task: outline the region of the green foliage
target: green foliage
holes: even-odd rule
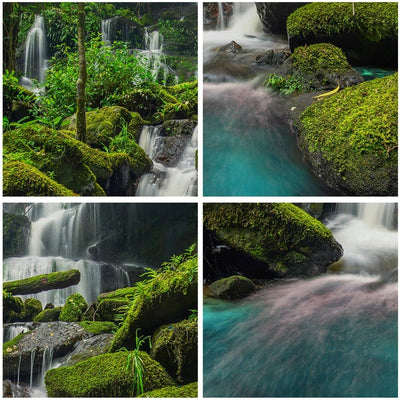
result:
[[[360,178],[364,179],[364,172],[360,165],[363,159],[373,158],[380,160],[381,167],[385,165],[391,170],[395,169],[397,165],[398,129],[398,73],[394,75],[365,82],[354,87],[345,89],[330,97],[311,106],[302,114],[300,128],[306,149],[311,153],[319,152],[334,165],[336,172],[345,179],[348,174],[360,172]]]
[[[98,37],[91,40],[86,47],[86,58],[88,78],[86,86],[87,106],[93,108],[111,104],[111,97],[119,95],[152,80],[151,74],[146,68],[144,61],[137,53],[131,51],[125,43],[114,42],[111,46],[104,46],[102,40]],[[65,117],[74,113],[76,105],[76,82],[78,75],[78,53],[63,45],[60,49],[60,55],[52,60],[51,64],[46,77],[46,83],[47,90],[42,100],[42,106],[46,114],[51,118],[62,116]]]
[[[290,75],[286,77],[273,74],[268,74],[265,79],[264,84],[267,88],[270,88],[275,91],[280,92],[284,94],[288,94],[300,92],[305,89],[303,80],[301,77],[294,75]]]
[[[398,8],[397,3],[371,2],[346,3],[342,2],[330,3],[315,2],[304,6],[293,12],[287,19],[287,30],[289,36],[298,35],[305,36],[311,34],[320,37],[328,37],[342,33],[348,33],[362,36],[375,43],[390,37],[397,37],[398,25]],[[353,4],[355,4],[355,13],[353,16]]]
[[[314,45],[297,47],[290,58],[295,69],[302,73],[317,73],[321,70],[332,71],[342,71],[351,70],[351,67],[348,62],[346,57],[341,49],[329,43],[319,43]]]
[[[61,311],[59,318],[60,321],[73,322],[80,321],[82,315],[87,308],[87,304],[84,298],[78,293],[76,293],[71,295],[67,298],[66,302]]]
[[[197,15],[190,15],[183,19],[174,20],[164,19],[160,19],[158,22],[159,32],[163,35],[168,46],[168,51],[179,52],[182,54],[191,55],[197,54],[197,40],[198,36],[197,31]]]
[[[198,385],[196,381],[187,385],[176,387],[174,386],[170,387],[166,387],[149,392],[147,392],[137,397],[144,398],[198,398]]]
[[[126,368],[127,372],[131,371],[133,378],[133,385],[132,396],[135,392],[137,396],[144,392],[143,384],[143,380],[145,371],[143,361],[140,355],[140,350],[142,346],[147,340],[150,348],[151,348],[151,340],[150,336],[144,337],[138,335],[138,328],[135,334],[135,347],[132,352],[128,352],[128,356]]]
[[[82,321],[78,323],[86,330],[86,331],[95,335],[99,335],[100,334],[113,332],[116,330],[116,326],[113,322],[107,321]]]

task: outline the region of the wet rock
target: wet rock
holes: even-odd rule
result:
[[[216,29],[221,17],[220,15],[220,11],[218,7],[218,3],[205,3],[204,8],[204,15],[203,26],[205,30],[209,30]],[[233,12],[233,8],[231,3],[223,2],[222,4],[221,2],[223,23],[225,26],[228,24],[230,16],[232,16]]]
[[[9,257],[18,257],[26,254],[28,244],[30,235],[31,223],[28,218],[24,215],[16,215],[4,212],[3,217],[3,244],[4,258]]]
[[[234,41],[231,41],[231,42],[224,46],[220,47],[217,51],[219,53],[236,53],[242,50],[242,48],[239,44]]]
[[[27,398],[32,397],[31,391],[29,387],[22,384],[16,384],[10,380],[6,379],[3,383],[3,397],[8,398],[20,397]]]
[[[180,160],[185,149],[186,145],[190,138],[188,136],[178,135],[180,136],[165,137],[160,139],[160,149],[154,159],[157,162],[159,162],[166,166],[171,167],[176,166]]]
[[[269,50],[264,53],[257,55],[255,61],[258,64],[265,64],[280,65],[292,54],[287,50],[283,50],[285,49],[280,50],[276,50],[270,49],[272,50]]]
[[[185,120],[170,120],[163,123],[160,133],[161,136],[167,136],[188,135],[192,135],[193,131],[197,125],[197,121],[187,119]]]
[[[87,333],[78,323],[56,322],[50,322],[48,323],[38,323],[33,325],[34,329],[30,332],[9,342],[9,345],[4,344],[3,357],[3,373],[4,379],[16,380],[19,368],[20,379],[22,379],[30,376],[31,370],[31,358],[33,358],[33,373],[36,374],[40,372],[42,364],[44,348],[53,349],[53,356],[58,357],[63,356],[73,349],[75,343],[83,338]]]
[[[72,352],[69,353],[64,359],[60,360],[62,366],[71,366],[79,362],[98,355],[107,353],[112,341],[114,335],[110,333],[106,333],[87,338],[77,342]]]
[[[256,288],[253,282],[249,279],[242,276],[236,275],[221,279],[212,283],[209,287],[211,294],[215,297],[226,299],[244,298],[251,294]]]

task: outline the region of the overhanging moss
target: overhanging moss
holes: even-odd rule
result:
[[[27,332],[21,333],[11,340],[3,344],[3,354],[11,353],[14,351],[18,350],[18,346],[17,345],[22,338],[26,335],[32,333],[29,331]]]
[[[130,397],[135,396],[132,371],[127,368],[128,358],[129,352],[120,352],[113,354],[106,354],[90,358],[90,359],[80,362],[73,366],[56,368],[48,371],[45,377],[46,389],[49,397]],[[153,360],[145,352],[140,352],[140,356],[143,362],[144,368],[143,385],[145,391],[151,391],[166,386],[173,386],[174,382],[157,362]]]
[[[338,2],[334,3],[316,2],[304,6],[294,11],[287,19],[287,30],[289,36],[296,35],[300,35],[305,36],[309,34],[313,34],[317,36],[331,36],[342,32],[351,33],[364,36],[372,41],[379,41],[392,36],[397,36],[398,23],[397,14],[398,14],[397,3],[370,2],[360,3],[350,3]],[[353,4],[355,4],[355,13],[353,17]]]

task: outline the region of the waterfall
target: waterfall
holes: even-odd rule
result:
[[[169,77],[174,75],[172,70],[168,66],[166,62],[166,58],[163,52],[164,38],[160,32],[156,30],[149,32],[147,28],[145,28],[145,50],[142,54],[144,55],[147,66],[150,70],[153,77],[155,79],[159,82],[166,82]],[[172,83],[178,83],[178,78],[176,75]]]
[[[336,212],[328,218],[327,226],[331,229],[335,237],[344,247],[344,254],[343,258],[332,266],[333,270],[356,273],[367,275],[391,276],[397,267],[397,250],[398,236],[397,231],[394,227],[396,204],[392,203],[383,204],[381,203],[365,203],[363,204],[338,204],[336,208]]]
[[[31,323],[15,323],[11,324],[3,324],[3,343],[7,342],[11,340],[20,334],[23,333],[27,332],[32,329]]]
[[[173,167],[167,167],[156,160],[163,148],[163,139],[160,135],[161,128],[157,127],[149,127],[145,126],[140,136],[139,144],[153,160],[153,167],[151,172],[142,176],[139,182],[136,193],[137,196],[190,196],[195,195],[197,188],[197,172],[195,164],[195,155],[197,148],[198,127],[194,129],[191,137],[187,144],[177,165]]]
[[[24,56],[25,56],[24,67],[24,74],[27,79],[37,79],[40,83],[44,82],[46,70],[47,46],[44,18],[40,15],[36,15],[34,23],[28,33],[25,43]]]
[[[106,45],[110,45],[112,41],[111,38],[111,23],[113,18],[108,18],[110,19],[102,20],[101,22],[101,26],[102,40]]]
[[[218,2],[218,15],[217,26],[217,30],[225,30],[225,23],[223,9],[223,4],[222,2]]]
[[[50,369],[51,369],[52,365],[54,352],[54,348],[50,347],[45,347],[43,351],[43,356],[41,369],[38,381],[40,386],[42,386],[44,390],[45,389],[44,380],[46,372]]]

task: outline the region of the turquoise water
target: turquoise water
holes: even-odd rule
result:
[[[249,298],[234,303],[217,300],[206,300],[204,307],[204,396],[209,397],[397,397],[397,284],[384,284],[373,278],[365,278],[354,275],[327,276],[305,281],[297,281],[287,284],[265,288]]]
[[[206,84],[204,92],[204,196],[260,196],[265,195],[284,196],[327,195],[335,193],[315,177],[305,164],[297,145],[295,135],[280,116],[273,98],[263,89],[256,90],[243,83],[216,84]]]
[[[391,70],[386,70],[378,68],[362,67],[355,67],[353,69],[363,76],[364,80],[367,81],[372,80],[376,78],[380,78],[394,74],[395,71]]]

